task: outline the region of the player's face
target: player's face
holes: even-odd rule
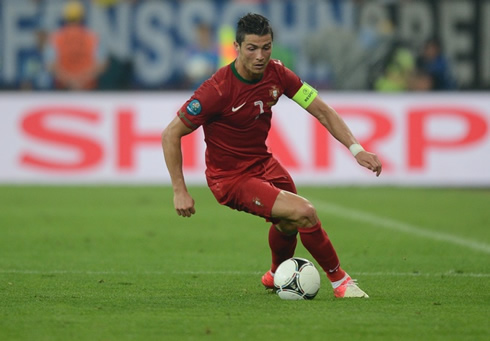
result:
[[[235,65],[240,75],[247,80],[253,80],[261,77],[270,59],[272,51],[272,38],[270,34],[262,36],[254,35],[246,35],[244,40],[239,46],[235,41],[235,47],[238,53],[237,61]]]

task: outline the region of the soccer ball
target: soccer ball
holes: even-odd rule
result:
[[[320,274],[312,262],[303,258],[293,257],[281,263],[277,269],[274,276],[274,285],[277,293],[281,299],[288,300],[292,300],[313,299],[317,294],[320,288]]]

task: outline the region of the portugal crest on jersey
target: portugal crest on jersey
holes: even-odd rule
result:
[[[269,91],[270,96],[276,101],[278,99],[279,93],[279,92],[276,86],[274,85]]]
[[[279,95],[279,91],[277,87],[274,84],[269,90],[269,94],[272,99],[272,101],[267,102],[267,104],[270,108],[271,107],[277,103]]]

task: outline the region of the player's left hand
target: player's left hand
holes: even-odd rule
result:
[[[362,166],[369,169],[375,173],[376,173],[376,177],[380,175],[382,170],[382,165],[376,154],[365,151],[361,151],[355,157],[358,163]]]

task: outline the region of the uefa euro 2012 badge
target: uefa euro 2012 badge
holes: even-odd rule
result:
[[[194,99],[188,104],[186,109],[189,114],[194,116],[198,115],[201,111],[201,104],[198,99]]]

